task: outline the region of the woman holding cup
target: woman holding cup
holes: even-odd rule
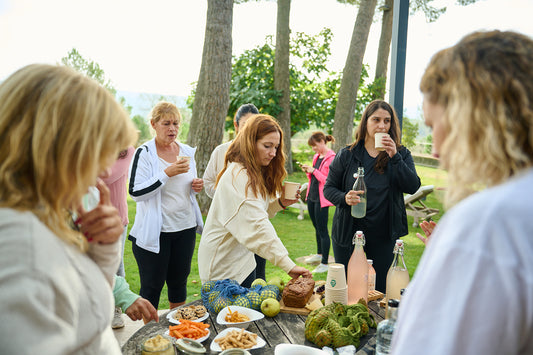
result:
[[[177,141],[178,132],[181,119],[179,111],[173,103],[160,102],[152,109],[150,123],[156,134],[155,138],[137,148],[130,169],[129,194],[137,202],[136,217],[128,239],[132,240],[132,249],[139,268],[141,288],[139,294],[151,302],[153,306],[157,309],[161,291],[166,281],[168,289],[168,297],[171,309],[184,304],[187,296],[186,285],[196,241],[196,233],[202,233],[203,221],[195,195],[203,189],[203,180],[197,178],[194,154],[196,149]]]
[[[230,146],[226,154],[224,168],[218,175],[215,195],[206,222],[205,228],[198,251],[198,267],[202,282],[213,280],[233,279],[243,286],[250,287],[255,278],[255,264],[254,253],[268,260],[273,264],[281,268],[293,278],[301,275],[311,277],[310,271],[298,266],[292,261],[269,219],[273,217],[277,212],[298,201],[299,191],[291,198],[286,198],[284,194],[285,188],[281,183],[287,174],[284,167],[285,157],[283,150],[283,133],[278,123],[271,116],[260,114],[251,116]]]
[[[363,113],[354,144],[339,151],[329,168],[329,173],[324,189],[324,197],[336,206],[332,230],[332,243],[336,262],[347,265],[353,249],[352,238],[357,230],[363,231],[366,238],[365,251],[368,258],[374,260],[374,267],[376,271],[376,290],[385,292],[387,270],[392,263],[395,240],[408,233],[408,228],[403,193],[414,194],[420,186],[420,180],[416,172],[413,159],[409,150],[400,144],[400,128],[398,119],[392,106],[385,101],[375,100],[370,103]],[[358,204],[360,200],[359,196],[361,192],[352,190],[355,181],[358,167],[364,167],[367,190],[367,210],[365,218],[352,218],[351,213],[351,206]],[[377,149],[375,135],[379,133],[387,133],[380,137]]]

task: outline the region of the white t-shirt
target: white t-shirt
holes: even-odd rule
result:
[[[176,232],[192,228],[196,226],[195,213],[191,204],[190,195],[192,181],[194,177],[194,173],[190,170],[186,173],[179,174],[171,177],[163,186],[161,191],[162,221],[163,222],[161,232]],[[160,168],[163,170],[172,165],[159,157]]]
[[[515,178],[502,185],[485,190],[466,199],[453,208],[441,219],[430,240],[412,280],[403,296],[393,343],[392,354],[432,354],[479,354],[488,355],[533,354],[533,168],[525,174]]]

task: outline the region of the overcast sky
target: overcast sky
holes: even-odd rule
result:
[[[207,7],[207,0],[154,0],[148,1],[126,0],[0,0],[0,81],[21,67],[34,62],[56,63],[74,47],[85,57],[100,64],[117,89],[122,90],[184,96],[189,95],[191,83],[197,80],[200,68]],[[418,86],[421,75],[432,54],[441,49],[452,45],[467,33],[480,29],[516,30],[533,37],[533,0],[479,0],[476,4],[464,7],[454,5],[455,0],[435,0],[435,5],[448,6],[448,11],[436,23],[428,24],[420,13],[409,18],[404,108],[413,116],[421,102]],[[329,70],[342,71],[344,65],[358,8],[340,4],[333,0],[292,0],[290,25],[293,32],[304,32],[315,35],[324,27],[332,28],[334,36]],[[276,1],[253,2],[234,6],[233,25],[233,54],[237,55],[265,42],[265,36],[275,34],[276,20]],[[380,33],[380,23],[374,22],[363,62],[370,65],[372,78],[376,60],[377,44]]]

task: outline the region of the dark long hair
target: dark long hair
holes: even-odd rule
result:
[[[401,146],[400,142],[401,136],[401,132],[398,118],[394,109],[390,104],[382,100],[373,100],[366,108],[362,115],[358,129],[355,135],[355,140],[349,148],[351,151],[360,142],[364,142],[367,134],[367,123],[370,116],[379,109],[383,109],[390,113],[391,119],[391,125],[389,131],[387,132],[396,144],[398,150]],[[385,168],[389,160],[388,155],[384,150],[378,154],[375,166],[375,171],[382,175],[385,171]]]
[[[240,127],[240,121],[243,116],[250,114],[259,114],[259,112],[257,108],[254,104],[248,103],[240,106],[235,114],[234,120],[237,125],[237,127]]]

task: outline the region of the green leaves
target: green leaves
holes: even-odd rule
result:
[[[67,57],[63,57],[61,60],[62,64],[66,65],[87,76],[95,80],[104,87],[108,90],[115,96],[116,94],[116,90],[110,80],[106,78],[104,70],[100,67],[98,63],[86,59],[80,54],[76,48],[74,48],[68,53]]]

